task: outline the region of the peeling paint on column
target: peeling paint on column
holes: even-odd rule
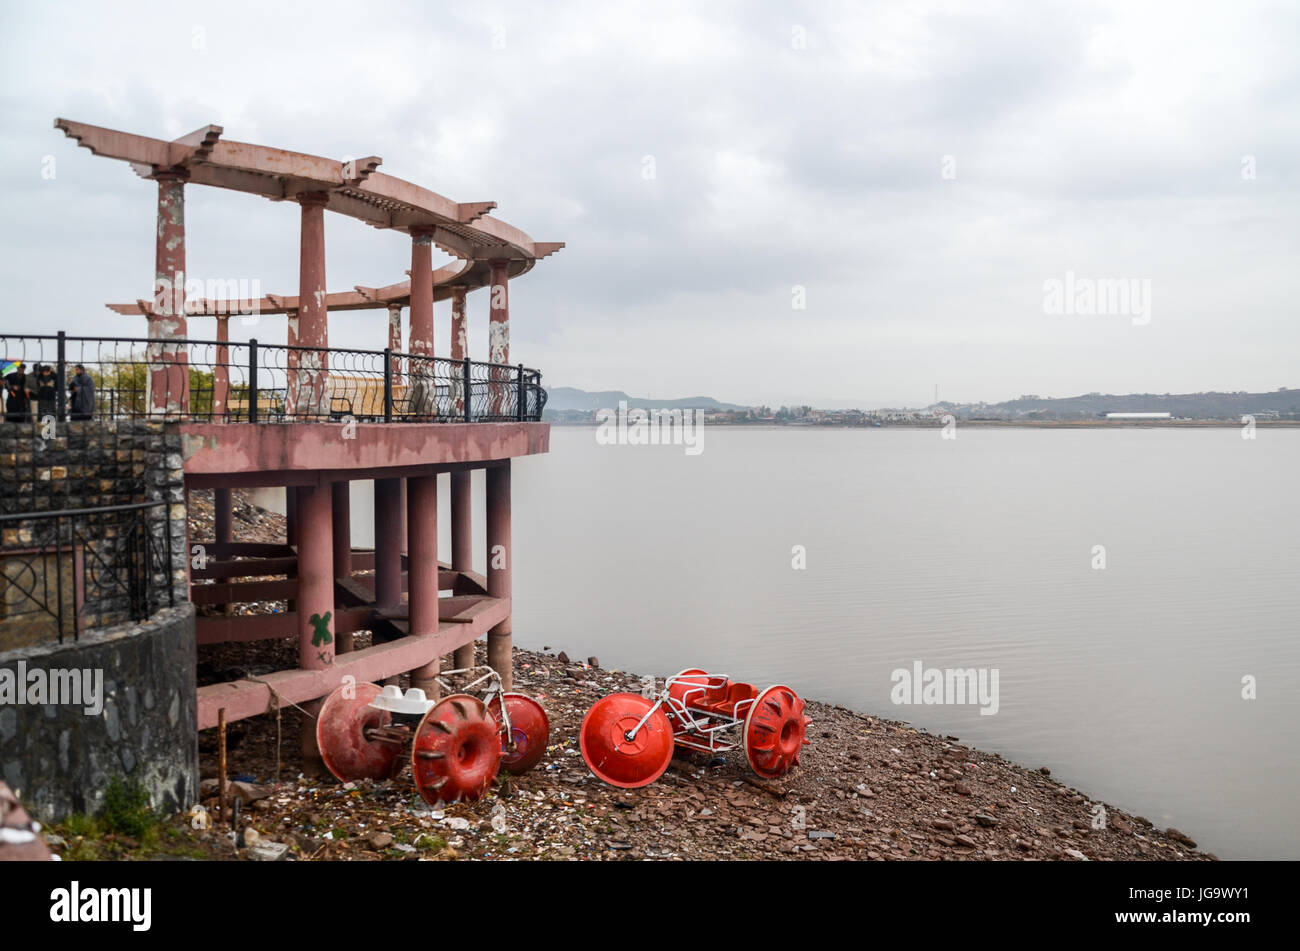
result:
[[[467,287],[462,286],[452,288],[451,323],[451,340],[450,355],[453,360],[463,360],[468,354],[466,308]],[[450,384],[450,392],[453,415],[458,418],[463,417],[465,405],[464,381],[461,374],[453,372]]]
[[[388,309],[388,348],[395,353],[403,352],[402,342],[401,313],[401,305],[390,305]],[[404,369],[402,359],[394,357],[392,368],[394,383],[399,385],[402,381]]]
[[[410,353],[430,357],[434,357],[434,319],[432,261],[432,235],[429,229],[413,228],[411,232],[412,238],[411,292],[410,303]],[[414,378],[417,374],[417,365],[413,364],[410,371]]]
[[[305,192],[297,196],[302,208],[299,289],[299,311],[295,333],[297,346],[301,348],[328,348],[328,313],[326,305],[326,287],[324,209],[329,196],[322,192]],[[328,355],[315,350],[298,350],[296,372],[290,374],[290,388],[294,390],[293,411],[299,415],[329,416]]]
[[[184,342],[187,336],[187,323],[185,315],[185,268],[184,171],[175,169],[155,169],[154,176],[158,183],[157,223],[153,314],[148,318],[148,336],[151,342],[146,349],[148,362],[155,365],[148,374],[146,401],[151,413],[174,415],[187,412],[189,403],[188,349]]]
[[[489,362],[497,364],[509,364],[508,261],[491,261],[490,270],[489,354]],[[506,394],[505,384],[497,381],[504,380],[506,371],[494,368],[491,373],[493,381],[489,391],[489,412],[495,416],[503,415],[505,410]]]

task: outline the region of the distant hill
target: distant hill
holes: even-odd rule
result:
[[[559,412],[570,411],[593,412],[601,408],[617,409],[620,402],[626,402],[629,409],[700,409],[718,411],[749,409],[745,406],[720,402],[710,397],[701,396],[676,399],[661,399],[635,398],[622,391],[606,391],[590,392],[570,387],[554,387],[547,390],[546,410]]]
[[[1259,393],[1233,392],[1208,392],[1185,394],[1128,394],[1118,395],[1095,393],[1063,398],[1047,398],[1031,395],[995,404],[967,404],[941,403],[936,405],[960,415],[975,417],[1064,419],[1093,417],[1113,412],[1168,412],[1174,417],[1197,419],[1239,419],[1241,415],[1275,413],[1283,417],[1300,416],[1300,389],[1280,389],[1275,391]]]

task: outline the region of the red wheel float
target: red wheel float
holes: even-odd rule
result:
[[[763,778],[774,779],[782,776],[799,763],[800,748],[807,743],[806,729],[811,720],[804,715],[805,701],[798,697],[792,689],[783,685],[774,685],[761,692],[750,707],[745,719],[743,733],[746,756],[753,771]]]
[[[614,786],[624,788],[636,788],[647,785],[661,776],[671,761],[674,747],[673,728],[665,712],[655,701],[636,694],[616,693],[602,698],[589,709],[580,727],[580,745],[582,754],[588,766],[597,777]],[[653,707],[653,711],[636,733],[631,733]]]
[[[358,683],[354,687],[342,686],[335,689],[323,702],[316,724],[316,739],[322,759],[331,773],[342,782],[364,779],[384,779],[393,777],[400,768],[401,746],[366,738],[365,731],[371,728],[388,726],[391,721],[390,713],[369,706],[370,702],[381,693],[381,687],[371,683]],[[344,696],[345,692],[353,694],[350,698]]]
[[[549,740],[549,720],[540,703],[526,695],[518,693],[505,693],[504,697],[511,728],[511,736],[505,736],[501,712],[501,697],[494,697],[488,706],[488,710],[499,724],[502,732],[501,741],[501,766],[505,771],[514,775],[523,774],[538,764],[544,754]]]
[[[498,725],[481,700],[465,694],[454,694],[438,702],[425,714],[415,732],[411,755],[415,785],[428,804],[477,800],[487,791],[497,774],[501,758],[501,744]]]

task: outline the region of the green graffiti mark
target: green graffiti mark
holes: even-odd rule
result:
[[[313,614],[309,620],[314,629],[314,633],[312,639],[313,646],[319,646],[322,644],[328,644],[332,642],[332,637],[329,627],[329,622],[332,616],[332,612],[326,612],[323,618],[318,614]]]

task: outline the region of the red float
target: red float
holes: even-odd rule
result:
[[[584,719],[580,735],[581,750],[592,773],[611,784],[629,789],[645,785],[661,776],[672,757],[673,746],[697,752],[720,753],[736,748],[738,733],[751,768],[759,777],[778,779],[796,765],[811,721],[804,713],[806,703],[787,685],[772,685],[761,692],[751,684],[731,680],[728,676],[688,668],[669,678],[656,698],[623,693],[609,695],[593,705]]]
[[[523,774],[535,766],[544,755],[549,739],[549,720],[542,706],[532,698],[520,693],[505,693],[504,697],[506,718],[502,718],[501,695],[493,696],[488,704],[488,710],[500,725],[501,735],[501,765],[504,770],[513,775]],[[507,734],[507,718],[509,722],[509,729]]]
[[[369,705],[382,691],[373,683],[359,683],[354,686],[344,685],[335,689],[324,701],[316,722],[316,737],[321,756],[328,770],[342,782],[364,779],[384,779],[393,777],[400,768],[401,746],[377,737],[391,724],[391,714]]]
[[[666,771],[673,754],[673,728],[659,701],[628,693],[615,693],[599,700],[588,710],[580,728],[580,748],[586,763],[594,774],[607,783],[622,788],[638,788],[654,781]]]
[[[800,749],[806,742],[806,729],[811,720],[803,714],[806,702],[797,696],[791,688],[783,685],[774,685],[763,691],[750,706],[744,722],[744,745],[748,762],[755,773],[765,778],[773,779],[785,775],[793,766],[798,765]]]
[[[438,702],[425,714],[415,732],[411,758],[415,784],[425,801],[432,804],[477,800],[485,794],[496,776],[501,759],[501,743],[498,724],[481,701],[467,694],[453,694]]]

